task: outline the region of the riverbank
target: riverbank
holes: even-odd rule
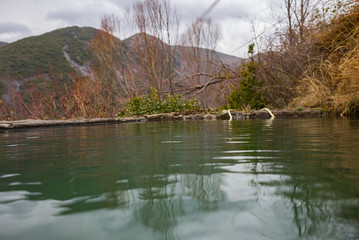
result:
[[[147,115],[136,117],[114,118],[102,118],[86,119],[64,120],[35,120],[31,119],[14,121],[0,121],[0,129],[18,129],[29,128],[46,127],[67,126],[86,125],[105,124],[130,123],[141,122],[164,121],[184,121],[207,120],[229,120],[230,118],[227,110],[223,110],[220,114],[210,113],[189,114],[167,113]],[[292,110],[273,110],[272,112],[276,118],[302,118],[325,117],[326,115],[324,111],[320,110],[314,110],[304,110],[300,111]],[[231,111],[234,120],[257,119],[269,119],[271,117],[267,111],[260,110],[258,111],[252,111],[249,113],[245,113],[237,111]]]

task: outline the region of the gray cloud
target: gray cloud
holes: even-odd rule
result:
[[[192,4],[185,1],[181,2],[177,2],[176,6],[179,12],[184,19],[185,21],[190,20],[192,20],[198,17],[204,13],[211,4],[212,3],[208,1],[202,2],[200,1]],[[218,19],[226,17],[236,17],[243,14],[243,10],[241,8],[237,8],[236,3],[233,7],[233,5],[228,5],[225,1],[221,1],[208,13],[207,17],[211,17],[213,20]]]
[[[1,23],[0,24],[0,34],[13,34],[24,35],[31,34],[31,32],[30,28],[26,25],[21,23],[11,22],[3,22]]]
[[[59,1],[51,0],[11,0],[1,6],[0,11],[0,40],[10,42],[35,34],[41,34],[59,28],[73,25],[84,26],[100,27],[101,19],[105,14],[113,14],[120,17],[125,11],[124,8],[133,6],[135,0],[63,0]],[[218,3],[207,16],[211,18],[222,27],[223,33],[219,45],[220,50],[228,53],[242,44],[248,41],[252,34],[251,26],[248,22],[256,22],[256,31],[260,32],[265,26],[269,24],[268,18],[269,6],[276,2],[281,2],[284,0],[220,0]],[[181,20],[181,24],[180,29],[183,30],[196,20],[215,0],[169,0],[170,4],[176,8]]]
[[[122,8],[125,7],[130,7],[136,2],[133,0],[107,0],[110,2]]]
[[[117,12],[121,10],[120,6],[116,6],[114,3],[107,1],[90,1],[86,4],[82,5],[69,5],[68,7],[55,10],[49,11],[46,17],[48,21],[49,20],[60,20],[71,25],[92,26],[98,26],[104,14],[112,14]]]
[[[101,16],[101,12],[94,11],[93,9],[82,9],[84,10],[78,9],[58,9],[60,10],[50,11],[47,15],[47,20],[60,20],[72,25],[97,25],[97,24],[100,20]]]

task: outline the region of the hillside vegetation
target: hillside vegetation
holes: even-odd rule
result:
[[[69,64],[64,56],[62,48],[67,45],[66,51],[72,59],[81,65],[86,61],[89,60],[90,55],[87,47],[88,43],[92,40],[95,30],[94,28],[90,28],[68,27],[70,28],[61,29],[38,36],[26,38],[10,44],[8,44],[0,48],[0,79],[18,79],[35,76],[40,72],[45,73],[52,71],[59,73],[69,73],[73,71],[73,69]]]

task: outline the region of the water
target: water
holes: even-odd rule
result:
[[[33,129],[14,132],[0,132],[0,239],[78,239],[277,239],[359,239],[359,121],[332,119],[276,120],[225,121],[169,122]]]

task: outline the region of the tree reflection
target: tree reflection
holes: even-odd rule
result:
[[[221,190],[221,177],[219,174],[207,175],[194,175],[185,175],[182,182],[183,188],[184,193],[194,199],[198,199],[198,209],[206,211],[212,211],[217,209],[219,203],[225,200],[226,198],[225,192]]]
[[[145,226],[150,228],[156,232],[160,233],[161,239],[175,239],[177,238],[174,230],[178,223],[178,219],[180,210],[179,205],[175,202],[173,197],[173,193],[168,194],[168,190],[166,186],[159,188],[150,187],[150,188],[144,190],[143,194],[141,194],[141,199],[144,200],[140,207],[136,209],[134,213],[141,224]]]
[[[275,187],[277,195],[281,196],[283,204],[290,203],[290,208],[293,226],[300,238],[335,237],[341,236],[342,232],[340,224],[353,223],[353,220],[359,227],[359,208],[352,196],[358,196],[359,191],[358,184],[352,184],[358,181],[357,175],[359,171],[357,153],[351,152],[354,144],[359,142],[359,136],[352,133],[347,121],[319,119],[311,119],[310,121],[306,120],[287,121],[283,120],[274,120],[270,125],[264,124],[242,123],[232,124],[232,135],[237,135],[245,133],[250,135],[251,143],[241,147],[246,150],[277,150],[269,154],[261,151],[259,158],[250,160],[249,172],[258,178],[252,185],[260,192],[269,187]],[[260,180],[266,175],[276,175],[281,180]],[[348,238],[352,238],[355,234],[359,234],[358,230],[348,233]],[[271,159],[265,159],[268,155]]]
[[[213,153],[206,148],[209,140],[199,136],[198,139],[191,137],[191,144],[196,147],[197,151],[189,151],[185,149],[178,151],[179,146],[169,144],[165,145],[162,139],[144,143],[146,155],[145,161],[146,169],[141,191],[139,198],[141,203],[134,213],[140,223],[158,233],[164,239],[177,239],[178,237],[175,230],[180,220],[181,215],[189,208],[194,212],[200,210],[211,211],[215,210],[220,202],[225,200],[225,195],[221,188],[221,176],[218,171],[206,163],[213,160]],[[188,131],[201,131],[200,125],[189,125],[190,128],[178,129],[183,136]],[[197,206],[192,204],[192,199],[197,200]]]

